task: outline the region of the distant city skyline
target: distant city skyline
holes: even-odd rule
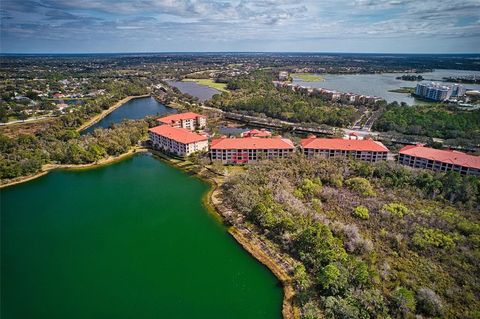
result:
[[[2,53],[103,53],[156,52],[294,52],[423,53],[480,53],[480,0],[423,1],[405,0],[339,0],[335,1],[291,0],[149,0],[138,1],[116,0],[3,0],[0,7],[1,28],[0,47]]]

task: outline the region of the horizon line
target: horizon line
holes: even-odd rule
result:
[[[370,52],[338,51],[126,51],[122,52],[0,52],[0,56],[15,55],[88,55],[97,54],[101,55],[118,54],[192,54],[203,54],[207,53],[218,54],[224,53],[245,54],[288,54],[363,54],[386,55],[480,55],[480,52],[448,52],[450,53],[440,52],[419,53],[411,52]]]

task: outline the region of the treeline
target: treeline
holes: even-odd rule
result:
[[[41,166],[48,163],[69,164],[78,164],[93,163],[101,158],[118,155],[125,152],[145,137],[148,126],[148,121],[131,121],[127,123],[118,124],[109,129],[100,129],[89,135],[82,136],[76,131],[84,122],[121,99],[129,95],[138,95],[147,93],[145,89],[140,83],[118,83],[109,84],[108,95],[101,96],[79,107],[72,112],[60,116],[34,135],[28,134],[21,134],[11,137],[0,133],[0,179],[10,179],[40,172]]]
[[[303,318],[412,318],[417,315],[425,317],[476,318],[480,304],[479,253],[480,241],[479,204],[480,184],[478,179],[460,176],[456,173],[443,174],[406,168],[390,163],[368,164],[343,159],[329,160],[323,159],[307,160],[300,156],[294,158],[260,163],[249,167],[246,172],[234,175],[222,186],[225,203],[233,207],[235,212],[229,221],[252,229],[298,261],[293,267],[292,275],[297,293],[295,301],[300,308]]]
[[[21,135],[17,137],[10,137],[0,134],[0,179],[10,179],[39,172],[44,164],[82,164],[93,163],[109,156],[117,156],[126,152],[146,137],[148,123],[142,120],[119,123],[108,129],[97,129],[93,133],[82,136],[74,129],[67,129],[60,125],[53,126],[35,135]]]
[[[338,106],[329,104],[319,97],[310,96],[306,94],[297,93],[284,89],[276,89],[273,84],[274,77],[272,71],[261,70],[254,72],[250,75],[233,79],[227,83],[227,88],[233,92],[230,94],[223,94],[214,96],[212,100],[208,102],[209,106],[220,108],[227,111],[243,111],[251,115],[264,114],[270,117],[288,121],[323,124],[340,127],[345,127],[353,123],[358,116],[358,112],[353,106]]]
[[[26,83],[17,83],[4,86],[4,89],[0,95],[0,122],[8,122],[11,118],[23,120],[29,118],[32,112],[36,112],[48,114],[52,110],[54,115],[61,115],[61,112],[57,108],[52,101],[45,97],[39,97],[38,94],[31,90],[36,89],[45,92],[47,83],[49,92],[62,92],[60,84],[56,81],[42,82],[43,87],[35,87],[36,82],[29,80],[22,80]],[[85,103],[85,106],[73,105],[71,109],[79,113],[80,116],[84,114],[99,113],[101,110],[109,108],[113,103],[127,96],[134,95],[143,95],[148,93],[145,80],[133,77],[122,79],[102,78],[91,75],[88,84],[84,84],[76,93],[81,93],[85,94],[95,90],[104,89],[109,93],[99,96],[94,99],[85,99],[81,101]],[[20,93],[35,101],[35,104],[31,104],[27,101],[19,101],[15,100],[15,93]]]
[[[473,141],[478,145],[480,142],[480,110],[468,111],[462,111],[454,108],[450,109],[444,106],[430,106],[426,105],[418,106],[408,106],[392,103],[387,106],[386,109],[375,123],[373,129],[381,131],[394,131],[410,135],[419,135],[447,139],[468,139]]]

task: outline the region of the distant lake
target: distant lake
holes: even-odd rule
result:
[[[193,82],[171,81],[167,81],[168,84],[177,88],[183,93],[193,96],[198,98],[201,103],[212,98],[216,94],[220,94],[221,92],[217,90],[210,87]]]
[[[336,74],[318,74],[326,80],[315,82],[307,82],[295,77],[293,83],[309,87],[320,87],[332,90],[336,90],[342,92],[348,92],[367,95],[373,95],[381,97],[390,102],[396,101],[411,104],[418,104],[424,102],[416,99],[408,94],[388,92],[390,90],[402,87],[415,87],[418,81],[402,81],[395,78],[407,73],[384,73],[382,74],[350,74],[346,75]],[[437,69],[432,72],[420,74],[427,80],[421,82],[441,81],[443,77],[452,76],[460,76],[475,75],[480,76],[480,72],[460,70]],[[463,84],[468,89],[480,90],[480,85],[476,84]],[[444,84],[454,84],[450,82],[441,82]]]
[[[140,98],[131,100],[115,110],[98,122],[82,131],[82,134],[92,133],[96,128],[107,128],[113,124],[118,123],[126,119],[130,120],[141,119],[150,115],[162,115],[172,113],[176,113],[176,110],[165,106],[157,101],[152,97],[148,97],[144,98]]]

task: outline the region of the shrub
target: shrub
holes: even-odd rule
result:
[[[360,311],[355,304],[355,300],[351,298],[345,298],[328,296],[325,301],[325,313],[327,316],[327,318],[333,318],[352,319],[365,318],[365,315],[360,313]]]
[[[312,208],[317,212],[322,212],[322,202],[317,198],[313,198],[311,201]]]
[[[367,208],[363,206],[359,206],[355,208],[353,212],[353,215],[357,217],[365,220],[369,218],[369,213],[368,208]]]
[[[360,177],[349,178],[345,183],[345,185],[354,191],[359,193],[364,196],[375,196],[375,193],[370,183],[367,179]]]
[[[373,248],[373,244],[370,240],[365,238],[361,235],[357,226],[349,224],[345,225],[341,223],[334,223],[338,233],[343,235],[343,241],[345,248],[348,252],[352,252],[358,254],[362,254],[370,252]]]
[[[386,204],[383,206],[383,210],[399,218],[403,218],[403,216],[409,213],[409,209],[402,204],[398,203],[389,203],[391,204]]]
[[[430,246],[441,248],[450,248],[455,246],[455,239],[449,234],[447,234],[438,229],[419,227],[412,238],[413,244],[422,249],[426,248]]]
[[[392,301],[393,305],[392,309],[396,309],[396,311],[404,316],[408,315],[410,313],[415,313],[416,304],[414,296],[414,293],[406,288],[402,287],[398,287],[392,294]]]
[[[321,182],[318,178],[314,181],[310,180],[312,179],[305,178],[302,183],[301,188],[303,194],[309,197],[313,197],[319,195],[322,189],[322,184]]]
[[[475,223],[467,220],[462,220],[464,221],[459,222],[457,226],[458,230],[463,234],[468,236],[469,235],[475,234],[480,235],[480,224]]]
[[[332,186],[338,188],[342,187],[343,185],[343,179],[342,175],[338,174],[333,174],[329,176],[328,175],[327,183]]]
[[[332,264],[329,264],[323,268],[320,272],[318,276],[318,281],[321,286],[325,289],[327,289],[336,282],[336,281],[340,276],[340,271],[336,265]]]
[[[307,302],[303,307],[303,312],[304,314],[302,318],[309,319],[316,319],[323,318],[323,313],[319,307],[313,302]]]
[[[345,260],[347,256],[346,252],[340,239],[334,237],[329,227],[320,223],[316,223],[305,228],[297,234],[297,238],[293,241],[294,247],[294,252],[301,261],[305,263],[307,267],[312,267],[315,265],[326,265],[332,262]]]
[[[354,282],[358,285],[363,285],[367,284],[370,278],[370,273],[368,267],[368,266],[365,262],[359,261],[361,262],[356,263],[353,274],[354,278]]]
[[[443,306],[441,301],[439,297],[435,292],[430,289],[426,288],[421,288],[417,293],[416,300],[417,298],[417,303],[419,312],[429,316],[438,316],[442,315]]]

